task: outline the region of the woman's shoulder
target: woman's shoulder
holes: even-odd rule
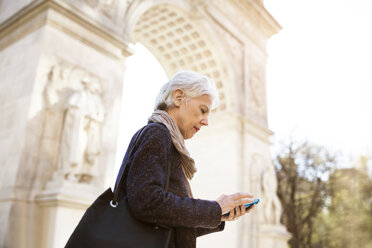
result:
[[[145,126],[144,132],[146,132],[151,135],[159,135],[165,137],[170,137],[170,133],[168,129],[164,124],[160,123],[149,122],[146,127]]]
[[[170,133],[165,125],[158,123],[149,122],[147,125],[137,131],[133,136],[130,142],[124,159],[129,159],[126,157],[131,155],[130,151],[133,149],[139,150],[146,149],[156,150],[157,149],[162,149],[169,150],[171,143],[171,138]]]
[[[144,128],[144,129],[141,136],[142,136],[142,140],[154,140],[161,141],[166,143],[170,143],[171,141],[171,136],[169,131],[167,127],[163,124],[159,123],[149,122]]]
[[[165,133],[169,133],[168,129],[164,124],[160,123],[152,122],[148,122],[147,126],[144,128],[149,130],[156,131]]]

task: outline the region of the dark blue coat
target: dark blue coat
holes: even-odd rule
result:
[[[196,237],[213,232],[224,230],[224,222],[221,223],[221,209],[218,203],[213,201],[189,198],[187,192],[178,152],[172,143],[169,130],[162,124],[150,122],[144,130],[138,141],[137,148],[134,153],[132,161],[129,166],[126,185],[120,190],[122,195],[127,194],[129,206],[134,217],[144,222],[161,224],[173,227],[174,229],[169,247],[186,248],[196,247]],[[164,186],[166,179],[166,171],[168,160],[170,158],[171,171],[168,192],[164,191]],[[132,138],[125,156],[124,160],[128,159],[128,152],[134,144],[134,138]]]

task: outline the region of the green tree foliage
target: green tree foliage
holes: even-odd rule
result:
[[[336,159],[324,148],[306,143],[297,144],[292,142],[284,148],[274,161],[278,182],[278,195],[283,207],[282,222],[292,234],[289,244],[291,248],[367,248],[372,247],[372,181],[368,174],[368,165],[371,159],[365,156],[360,157],[358,165],[352,168],[336,169]]]
[[[337,248],[363,248],[372,247],[372,182],[368,175],[367,170],[360,168],[349,168],[345,169],[338,169],[333,172],[329,178],[328,187],[329,204],[325,210],[319,218],[319,224],[328,237],[324,247]]]
[[[292,235],[292,237],[289,242],[290,247],[295,248],[300,248],[313,247],[312,243],[315,228],[314,223],[316,217],[322,210],[325,204],[325,200],[327,199],[326,190],[328,176],[335,163],[335,158],[328,153],[326,149],[318,146],[310,145],[306,143],[296,144],[293,142],[286,146],[282,153],[279,154],[274,161],[276,169],[278,182],[278,188],[277,192],[283,207],[282,221]]]

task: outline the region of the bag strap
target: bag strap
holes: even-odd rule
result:
[[[131,163],[131,158],[134,153],[135,149],[137,146],[138,140],[140,136],[144,130],[147,126],[144,126],[138,133],[136,136],[134,143],[130,151],[129,156],[127,160],[123,166],[123,170],[122,168],[121,173],[118,177],[119,177],[119,181],[115,187],[113,200],[110,201],[110,205],[115,208],[118,204],[119,192],[121,187],[125,180],[125,173],[129,166],[128,165],[130,161]],[[169,182],[170,178],[171,165],[170,164],[170,159],[168,158],[167,166],[167,170],[165,187],[165,191],[168,191]],[[169,151],[170,153],[170,148]]]
[[[115,193],[120,191],[119,190],[123,182],[123,178],[125,174],[126,169],[129,162],[130,161],[135,149],[134,149],[137,145],[137,143],[138,139],[144,130],[146,126],[143,126],[137,134],[134,141],[132,146],[130,147],[131,149],[129,153],[128,159],[126,160],[124,164],[121,165],[120,171],[115,184],[114,193],[114,199],[116,203],[117,197],[115,197]]]

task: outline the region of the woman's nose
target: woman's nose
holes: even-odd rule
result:
[[[207,126],[208,126],[208,117],[203,117],[202,121],[201,119],[201,124]]]

